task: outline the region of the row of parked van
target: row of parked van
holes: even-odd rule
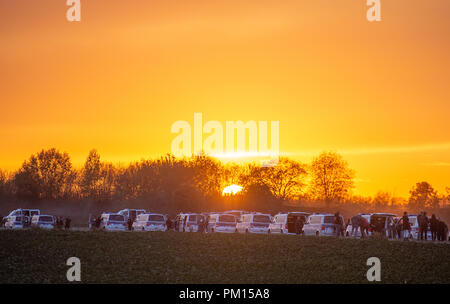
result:
[[[238,210],[233,210],[222,212],[194,213],[181,213],[171,220],[167,215],[149,212],[143,209],[123,209],[116,213],[108,212],[103,213],[97,218],[89,217],[89,227],[105,230],[118,231],[132,230],[139,231],[161,231],[174,230],[180,232],[232,233],[294,234],[298,233],[296,223],[299,219],[304,223],[302,233],[306,235],[336,235],[336,215],[328,213],[320,213],[294,212],[280,213],[274,216],[257,212],[249,212]],[[38,209],[18,209],[11,212],[3,221],[6,228],[19,229],[29,226],[51,229],[55,227],[55,217],[50,215],[42,215]],[[371,226],[368,232],[372,234],[374,227],[379,227],[387,237],[392,237],[388,234],[392,231],[392,224],[397,222],[400,218],[390,213],[374,213],[372,214],[360,214]],[[409,215],[409,220],[411,227],[411,237],[417,238],[419,230],[417,215]],[[352,235],[352,225],[349,220],[345,233],[346,237]],[[362,236],[359,228],[353,236]],[[342,224],[345,219],[340,215]]]
[[[165,231],[170,229],[181,232],[196,232],[200,230],[210,233],[255,233],[296,234],[295,222],[300,218],[304,222],[303,233],[307,235],[335,235],[335,216],[331,214],[312,214],[304,212],[295,212],[281,213],[274,216],[255,212],[248,212],[237,210],[222,212],[196,213],[181,213],[173,220],[168,219],[167,215],[147,212],[143,209],[123,209],[116,213],[106,212],[101,214],[100,218],[89,218],[89,227],[107,230],[121,231],[129,230],[129,218],[132,222],[131,229],[139,231]],[[50,229],[55,227],[55,217],[51,215],[41,215],[39,209],[16,209],[3,219],[5,228],[20,229],[30,226]],[[369,221],[374,217],[383,217],[387,226],[390,218],[396,216],[391,214],[363,214]],[[347,229],[347,236],[351,231],[351,224]],[[418,223],[412,217],[411,223]]]
[[[14,229],[21,229],[29,227],[36,227],[46,229],[53,229],[55,225],[56,221],[55,217],[51,215],[45,215],[41,214],[39,209],[15,209],[7,216],[2,219],[2,224],[5,228]]]
[[[131,219],[132,224],[131,226],[132,230],[141,231],[159,231],[174,230],[180,232],[185,232],[230,233],[265,233],[296,234],[295,222],[300,218],[305,223],[311,214],[303,212],[293,212],[278,214],[274,216],[257,212],[249,212],[234,210],[223,212],[193,213],[181,213],[172,219],[163,214],[147,212],[142,209],[125,209],[115,213],[104,213],[98,218],[90,218],[89,223],[90,228],[95,228],[107,230],[128,230]],[[332,217],[334,222],[334,216],[330,214],[317,214],[316,217],[321,219],[322,225],[328,225],[327,216]],[[321,234],[325,234],[329,230],[321,230]],[[311,235],[316,233],[311,230]]]
[[[136,230],[137,231],[164,231],[168,230],[167,219],[168,219],[166,215],[155,213],[148,213],[144,210],[128,209],[124,209],[117,213],[105,212],[98,218],[94,218],[90,217],[89,222],[89,229],[98,229],[114,231]]]
[[[236,210],[221,212],[197,213],[181,213],[174,219],[169,219],[166,215],[154,213],[148,213],[144,210],[126,209],[116,213],[124,216],[118,226],[105,225],[101,226],[109,230],[126,230],[125,223],[129,217],[134,218],[132,226],[133,230],[146,231],[159,231],[174,230],[180,232],[232,233],[252,233],[275,234],[298,234],[296,222],[300,220],[304,223],[301,233],[305,235],[326,236],[332,236],[336,235],[336,215],[328,213],[318,213],[294,212],[280,213],[274,216],[257,212],[248,212]],[[365,218],[370,226],[367,232],[369,235],[379,231],[386,234],[386,237],[393,237],[392,232],[392,224],[401,219],[394,214],[388,213],[374,213],[372,214],[358,214],[362,217]],[[409,215],[409,220],[411,227],[411,238],[418,238],[419,229],[417,215]],[[352,236],[352,226],[350,220],[346,226],[345,235]],[[361,236],[361,231],[357,228],[355,236]],[[339,215],[341,219],[341,223],[345,223],[343,216]],[[430,239],[431,237],[430,232],[428,232]]]
[[[182,232],[196,232],[200,229],[210,233],[216,232],[233,233],[251,233],[274,234],[297,234],[296,222],[300,220],[304,223],[303,228],[303,234],[308,235],[335,235],[335,215],[327,213],[313,214],[305,212],[296,212],[280,213],[274,216],[256,212],[248,212],[233,210],[219,213],[203,213],[199,214],[195,213],[181,214],[176,217],[174,230]],[[204,228],[201,226],[204,221]]]

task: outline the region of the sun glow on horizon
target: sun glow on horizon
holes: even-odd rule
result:
[[[233,184],[228,186],[223,189],[222,195],[234,195],[242,191],[243,187],[238,185]]]

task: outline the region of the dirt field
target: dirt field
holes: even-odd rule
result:
[[[66,260],[73,256],[81,259],[81,279],[83,283],[367,283],[366,274],[369,267],[365,264],[369,257],[378,257],[381,261],[381,283],[450,283],[450,244],[439,244],[381,240],[339,239],[332,237],[314,237],[274,235],[237,235],[160,232],[153,233],[141,232],[117,232],[45,231],[36,230],[20,231],[9,231],[1,230],[0,235],[0,283],[66,283]]]

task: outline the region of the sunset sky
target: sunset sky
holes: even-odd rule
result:
[[[426,180],[442,193],[450,183],[450,0],[381,0],[382,22],[367,22],[365,0],[126,0],[81,0],[82,10],[81,22],[66,21],[67,0],[0,0],[0,169],[15,170],[31,154],[45,148],[55,147],[70,154],[75,165],[81,167],[90,149],[97,148],[104,161],[123,162],[155,157],[170,152],[171,142],[176,135],[169,131],[176,120],[185,120],[193,124],[194,112],[203,112],[203,120],[280,121],[280,151],[293,158],[307,162],[324,150],[340,152],[356,172],[356,194],[372,195],[381,190],[404,197],[416,182]]]

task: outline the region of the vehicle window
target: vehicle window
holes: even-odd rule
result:
[[[41,216],[39,219],[39,221],[44,222],[53,222],[53,217],[49,216]]]
[[[197,220],[197,215],[191,215],[190,214],[189,219],[188,221],[191,222],[196,222]]]
[[[116,221],[123,222],[124,220],[124,219],[123,215],[114,214],[110,214],[112,215],[109,215],[109,221]]]
[[[39,215],[39,212],[37,211],[32,211],[30,212],[31,216],[38,215]]]
[[[324,219],[324,223],[330,224],[334,224],[336,219],[335,216],[325,216]]]
[[[235,223],[235,217],[232,215],[220,215],[219,218],[219,222],[226,222]]]
[[[322,220],[320,216],[312,216],[314,217],[310,217],[310,224],[321,224]]]
[[[417,224],[417,217],[415,216],[413,217],[409,217],[409,221],[411,226],[416,226]]]
[[[253,220],[253,222],[266,223],[270,223],[271,221],[269,216],[265,215],[254,215]]]
[[[160,215],[150,215],[148,220],[151,221],[164,222],[164,216]]]
[[[385,225],[386,217],[382,216],[372,216],[370,222],[371,224],[378,225]]]
[[[285,216],[280,216],[276,217],[276,218],[275,222],[278,223],[284,223],[285,221]]]
[[[22,217],[20,216],[16,217],[15,216],[15,221],[19,222],[22,221]]]

